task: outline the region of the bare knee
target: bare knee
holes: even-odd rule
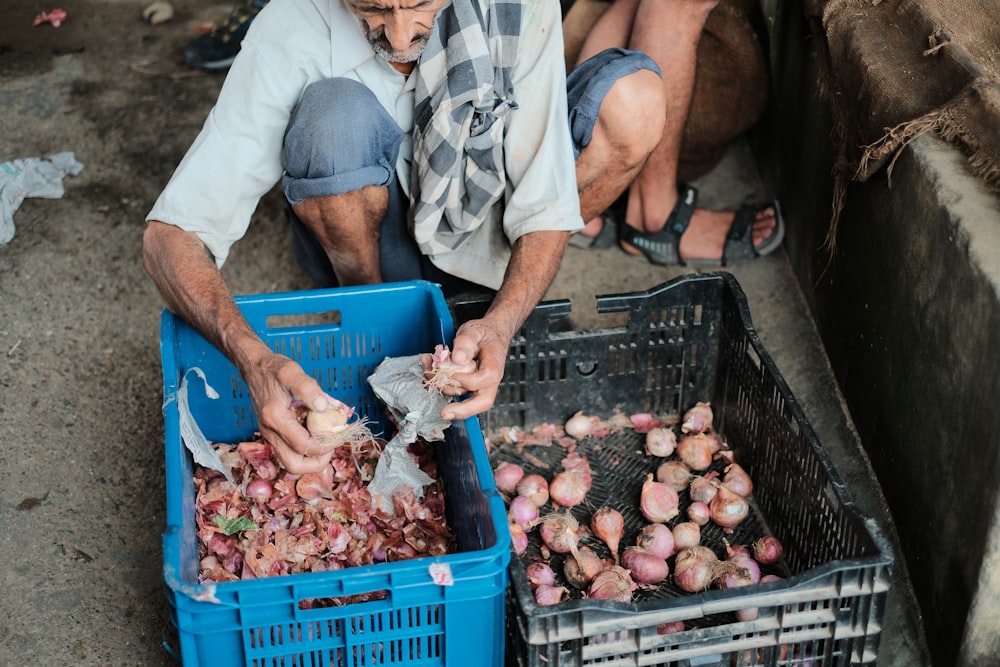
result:
[[[665,120],[666,110],[665,90],[661,79],[654,71],[641,70],[618,80],[603,99],[597,123],[598,131],[605,134],[608,143],[621,150],[623,159],[629,164],[641,164],[661,140]]]

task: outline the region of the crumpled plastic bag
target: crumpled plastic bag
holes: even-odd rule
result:
[[[440,441],[444,439],[444,431],[451,423],[441,418],[439,414],[449,399],[438,391],[429,389],[425,386],[421,354],[404,357],[386,358],[369,377],[368,381],[376,396],[386,405],[397,424],[402,424],[408,415],[415,414],[417,433],[427,441]]]
[[[64,193],[63,178],[67,175],[77,175],[83,168],[83,164],[77,161],[72,152],[62,152],[41,157],[23,158],[0,163],[0,248],[12,241],[15,231],[13,217],[14,213],[26,197],[33,197],[54,199],[61,198]]]
[[[391,516],[395,515],[393,495],[398,488],[405,485],[412,489],[416,498],[422,499],[424,495],[424,488],[435,480],[420,469],[408,450],[408,446],[417,440],[416,424],[420,416],[416,413],[409,413],[401,424],[399,432],[389,441],[381,453],[372,480],[368,485],[368,490],[371,495],[372,501],[381,511]]]

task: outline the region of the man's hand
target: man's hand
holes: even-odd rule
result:
[[[460,327],[451,345],[451,359],[456,364],[464,364],[471,360],[476,360],[478,368],[474,373],[456,373],[450,378],[460,386],[445,391],[451,395],[460,395],[471,393],[471,397],[461,402],[448,404],[441,410],[441,417],[448,420],[463,419],[486,411],[493,406],[503,373],[511,335],[488,318],[478,320],[470,320]]]
[[[258,417],[259,427],[262,438],[271,444],[284,467],[292,473],[300,474],[319,472],[330,462],[336,445],[324,445],[311,435],[301,423],[292,400],[297,399],[313,410],[322,411],[329,406],[328,398],[316,381],[304,372],[298,364],[285,356],[272,353],[252,367],[241,370],[248,385]]]

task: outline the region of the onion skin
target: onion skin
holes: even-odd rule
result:
[[[544,544],[553,552],[562,554],[569,553],[576,554],[578,545],[578,536],[579,524],[569,512],[561,513],[551,514],[544,518],[539,529],[540,535]]]
[[[589,525],[593,534],[607,545],[616,564],[619,560],[619,547],[624,529],[624,519],[621,513],[613,508],[605,506],[595,511],[591,518]]]
[[[678,507],[679,499],[676,491],[670,485],[655,481],[650,473],[642,487],[640,498],[640,511],[647,520],[654,523],[664,523],[678,515],[679,511]]]
[[[669,568],[666,560],[638,546],[629,546],[622,552],[622,566],[629,570],[633,580],[642,584],[655,584],[664,580],[669,574]]]
[[[578,440],[590,435],[593,430],[598,425],[600,420],[597,417],[584,415],[582,411],[579,411],[571,417],[566,422],[563,427],[566,434],[573,438]]]
[[[669,558],[675,551],[675,541],[673,533],[666,525],[658,523],[653,523],[645,526],[640,531],[636,538],[636,546],[644,549],[664,559]]]

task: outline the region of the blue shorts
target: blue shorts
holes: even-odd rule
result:
[[[336,287],[337,281],[325,252],[312,234],[295,215],[290,206],[312,197],[345,194],[371,185],[388,188],[389,204],[381,229],[380,246],[382,278],[387,282],[422,279],[440,283],[446,295],[486,289],[442,272],[420,253],[408,230],[407,217],[409,203],[396,178],[395,165],[404,133],[367,87],[351,79],[335,78],[310,84],[293,110],[285,136],[282,157],[284,172],[282,184],[289,205],[287,209],[296,260],[318,287]],[[604,95],[618,79],[646,68],[660,74],[655,62],[641,52],[609,48],[583,63],[567,76],[568,120],[576,157],[589,144]]]

